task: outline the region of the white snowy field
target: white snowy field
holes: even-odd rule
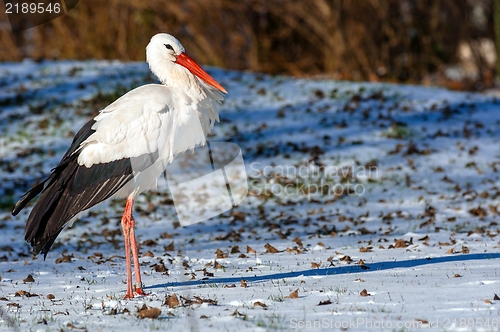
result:
[[[249,196],[236,208],[210,220],[185,227],[177,227],[175,208],[166,189],[144,195],[137,201],[135,214],[143,277],[148,295],[125,301],[125,264],[120,222],[124,201],[106,202],[62,232],[46,259],[32,257],[28,244],[23,241],[24,225],[30,208],[13,218],[9,211],[23,193],[50,172],[70,144],[74,133],[101,109],[131,88],[154,81],[145,64],[112,62],[30,62],[0,64],[0,331],[117,331],[132,330],[213,331],[254,331],[375,330],[414,331],[430,328],[441,331],[500,331],[500,238],[499,234],[500,100],[493,95],[455,92],[427,87],[274,77],[213,69],[208,71],[229,91],[212,141],[229,141],[241,146],[248,174]]]

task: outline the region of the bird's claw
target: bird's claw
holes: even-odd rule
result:
[[[135,297],[136,296],[147,296],[148,294],[144,292],[142,282],[138,282],[134,285],[135,291],[136,292],[132,292],[132,290],[128,291],[127,292],[124,298],[127,299],[131,299]]]
[[[142,282],[136,282],[134,286],[135,286],[135,292],[139,295],[147,295],[143,290],[143,286]]]
[[[143,296],[147,295],[143,290],[142,288],[136,288],[135,293],[137,293],[137,295],[141,295]]]
[[[135,292],[131,293],[127,293],[124,297],[124,299],[132,299],[136,297],[137,296],[146,296],[150,294],[145,293],[142,288],[137,288],[136,287]]]
[[[124,299],[130,299],[134,298],[134,295],[133,294],[129,294],[127,293],[124,297]]]

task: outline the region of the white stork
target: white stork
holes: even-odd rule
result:
[[[186,54],[184,48],[176,38],[168,34],[161,33],[152,37],[146,49],[146,59],[152,72],[158,77],[162,84],[150,84],[139,87],[127,93],[105,108],[79,130],[68,150],[48,178],[26,193],[15,206],[12,213],[16,216],[32,198],[41,193],[27,220],[24,237],[31,244],[35,255],[41,252],[46,256],[56,238],[65,226],[77,218],[80,213],[111,197],[126,197],[126,207],[121,221],[125,243],[127,276],[127,289],[125,298],[133,298],[134,294],[145,295],[142,286],[132,211],[135,196],[156,187],[156,182],[168,163],[180,153],[205,144],[207,135],[212,129],[215,121],[219,121],[217,105],[227,91]],[[130,251],[133,257],[136,282],[133,289]]]

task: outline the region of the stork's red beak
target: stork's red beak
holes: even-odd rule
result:
[[[190,57],[184,53],[180,53],[177,57],[176,63],[185,67],[192,73],[201,79],[208,84],[222,92],[227,94],[227,91],[213,78],[204,70]]]

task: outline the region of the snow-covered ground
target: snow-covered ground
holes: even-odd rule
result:
[[[33,259],[22,235],[29,208],[14,219],[10,214],[13,203],[34,183],[42,179],[56,165],[77,130],[91,117],[126,91],[153,80],[145,63],[71,62],[0,63],[0,330],[25,331],[84,331],[167,330],[180,331],[357,330],[386,330],[407,331],[422,329],[500,331],[500,238],[499,234],[500,100],[493,95],[453,92],[437,88],[383,84],[356,83],[274,77],[213,69],[209,71],[229,92],[212,140],[237,143],[242,149],[249,178],[250,194],[238,207],[210,220],[186,227],[177,227],[175,210],[167,190],[141,195],[135,212],[146,296],[124,301],[125,283],[124,252],[120,226],[123,201],[106,202],[62,232],[46,259]]]

